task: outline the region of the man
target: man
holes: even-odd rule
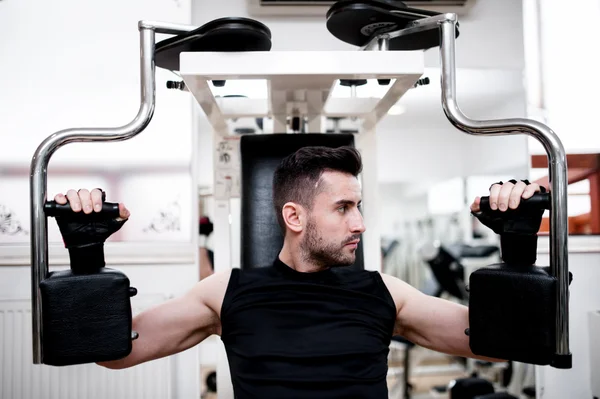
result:
[[[399,335],[423,347],[460,357],[476,357],[470,350],[465,330],[468,326],[468,307],[426,295],[397,278],[376,272],[354,270],[344,266],[353,265],[360,236],[365,230],[361,213],[361,188],[357,177],[362,169],[360,154],[353,148],[306,147],[286,158],[276,170],[273,181],[273,202],[285,239],[279,255],[269,267],[241,271],[237,269],[218,272],[201,281],[185,295],[162,304],[135,317],[132,328],[140,334],[130,355],[123,359],[100,364],[111,369],[125,368],[183,351],[196,345],[212,334],[220,335],[227,351],[236,398],[287,398],[387,398],[386,376],[388,347],[392,336]],[[494,184],[490,190],[490,202],[493,209],[507,210],[518,206],[521,198],[528,198],[540,190],[539,185],[521,183]],[[54,199],[61,204],[69,201],[75,211],[93,212],[101,202],[100,190],[70,190],[66,196],[59,194]],[[127,220],[131,213],[120,203],[120,217]],[[479,196],[470,207],[473,212],[479,212]]]

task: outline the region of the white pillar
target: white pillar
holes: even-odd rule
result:
[[[380,199],[379,192],[377,164],[377,143],[375,126],[365,130],[361,130],[359,134],[355,136],[355,145],[361,154],[363,163],[363,171],[361,177],[362,182],[363,214],[366,230],[363,234],[364,264],[366,270],[381,271],[381,242],[379,224]]]

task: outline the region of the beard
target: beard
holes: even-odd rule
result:
[[[359,239],[359,235],[350,236],[341,242],[334,242],[328,241],[322,236],[319,233],[313,219],[309,217],[306,228],[306,233],[300,245],[302,256],[305,261],[320,267],[350,266],[354,264],[356,257],[355,251],[349,251],[344,247],[348,242]]]

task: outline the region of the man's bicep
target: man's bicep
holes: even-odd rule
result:
[[[102,363],[100,364],[110,368],[125,368],[156,359],[172,355],[193,347],[212,334],[218,334],[220,330],[220,322],[217,308],[218,296],[227,288],[222,281],[228,281],[226,273],[220,273],[211,276],[199,282],[185,294],[167,301],[142,312],[133,319],[132,329],[138,333],[139,337],[133,343],[133,349],[130,355],[119,361]]]
[[[397,312],[394,335],[400,335],[408,339],[407,335],[407,322],[414,319],[418,314],[418,309],[421,298],[424,294],[409,284],[393,276],[382,274],[382,278],[388,289],[388,290],[394,301],[396,306]]]
[[[394,277],[386,276],[384,280],[397,306],[397,315],[395,329],[395,334],[400,335],[418,345],[443,352],[451,351],[458,346],[462,353],[466,337],[463,332],[468,325],[468,311],[464,306],[425,294],[403,281]]]
[[[217,329],[220,325],[220,312],[231,274],[231,270],[226,270],[211,275],[202,280],[193,287],[187,294],[182,297],[183,307],[188,307],[186,320],[190,323],[189,327],[195,327],[194,330]],[[193,329],[189,328],[190,332]]]
[[[148,354],[152,359],[171,355],[185,350],[197,344],[217,330],[218,322],[218,316],[199,293],[200,283],[197,286],[182,296],[165,302],[147,311],[143,312],[134,319],[133,327],[139,334],[139,338],[133,344],[143,343],[146,348],[152,350]]]
[[[475,356],[472,352],[469,345],[469,339],[465,332],[469,324],[469,316],[468,307],[451,301],[425,294],[395,277],[385,276],[384,280],[397,305],[398,310],[396,322],[395,334],[400,335],[417,345],[440,352],[456,356],[476,358],[496,362],[505,360]]]
[[[468,308],[463,305],[440,298],[427,295],[419,292],[419,294],[409,298],[398,316],[397,324],[399,324],[407,339],[418,345],[440,352],[453,355],[468,357],[472,357],[468,342],[468,336],[464,333],[468,326]]]

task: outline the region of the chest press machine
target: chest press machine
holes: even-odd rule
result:
[[[245,18],[222,18],[198,27],[151,21],[139,21],[140,43],[141,103],[137,116],[127,125],[114,128],[78,128],[55,132],[39,145],[31,162],[31,221],[33,363],[58,366],[112,360],[128,355],[137,333],[131,330],[130,298],[136,292],[125,275],[104,265],[104,259],[89,264],[84,252],[91,242],[70,245],[71,271],[50,272],[48,266],[47,217],[73,221],[70,208],[47,200],[47,166],[54,151],[67,143],[129,140],[142,132],[152,119],[155,103],[155,66],[178,72],[184,81],[167,83],[171,87],[190,92],[208,117],[216,138],[230,137],[226,120],[241,117],[273,117],[275,134],[251,135],[241,137],[242,181],[242,242],[231,242],[229,235],[229,199],[218,200],[215,222],[215,271],[231,266],[230,245],[241,245],[241,268],[270,264],[281,243],[270,203],[270,177],[277,160],[303,145],[356,145],[361,151],[365,165],[363,179],[366,225],[376,224],[377,190],[375,127],[397,101],[420,81],[424,67],[423,52],[411,51],[440,47],[442,107],[451,124],[467,134],[488,136],[527,134],[541,142],[548,153],[551,195],[531,202],[550,211],[550,266],[547,270],[527,264],[500,264],[481,269],[471,275],[469,340],[475,354],[570,369],[568,300],[569,294],[566,157],[561,141],[549,127],[529,119],[472,120],[461,112],[456,99],[455,41],[459,34],[457,16],[408,8],[400,2],[381,0],[342,0],[333,5],[327,14],[327,28],[336,38],[357,47],[357,51],[271,51],[271,33],[263,23]],[[269,100],[246,98],[215,98],[209,85],[222,86],[232,79],[267,79],[269,90]],[[330,95],[337,82],[356,88],[368,79],[377,79],[379,84],[391,86],[382,99],[335,98]],[[377,269],[380,262],[380,240],[375,228],[364,233],[356,267]],[[358,135],[323,134],[323,118],[358,118],[363,122]],[[115,204],[107,203],[94,222],[97,227],[116,216]],[[101,256],[105,237],[97,233],[93,247]],[[295,132],[304,124],[305,134],[287,134],[290,124]],[[174,36],[156,44],[156,33]],[[544,318],[530,317],[543,308]],[[508,215],[503,223],[514,226]]]

